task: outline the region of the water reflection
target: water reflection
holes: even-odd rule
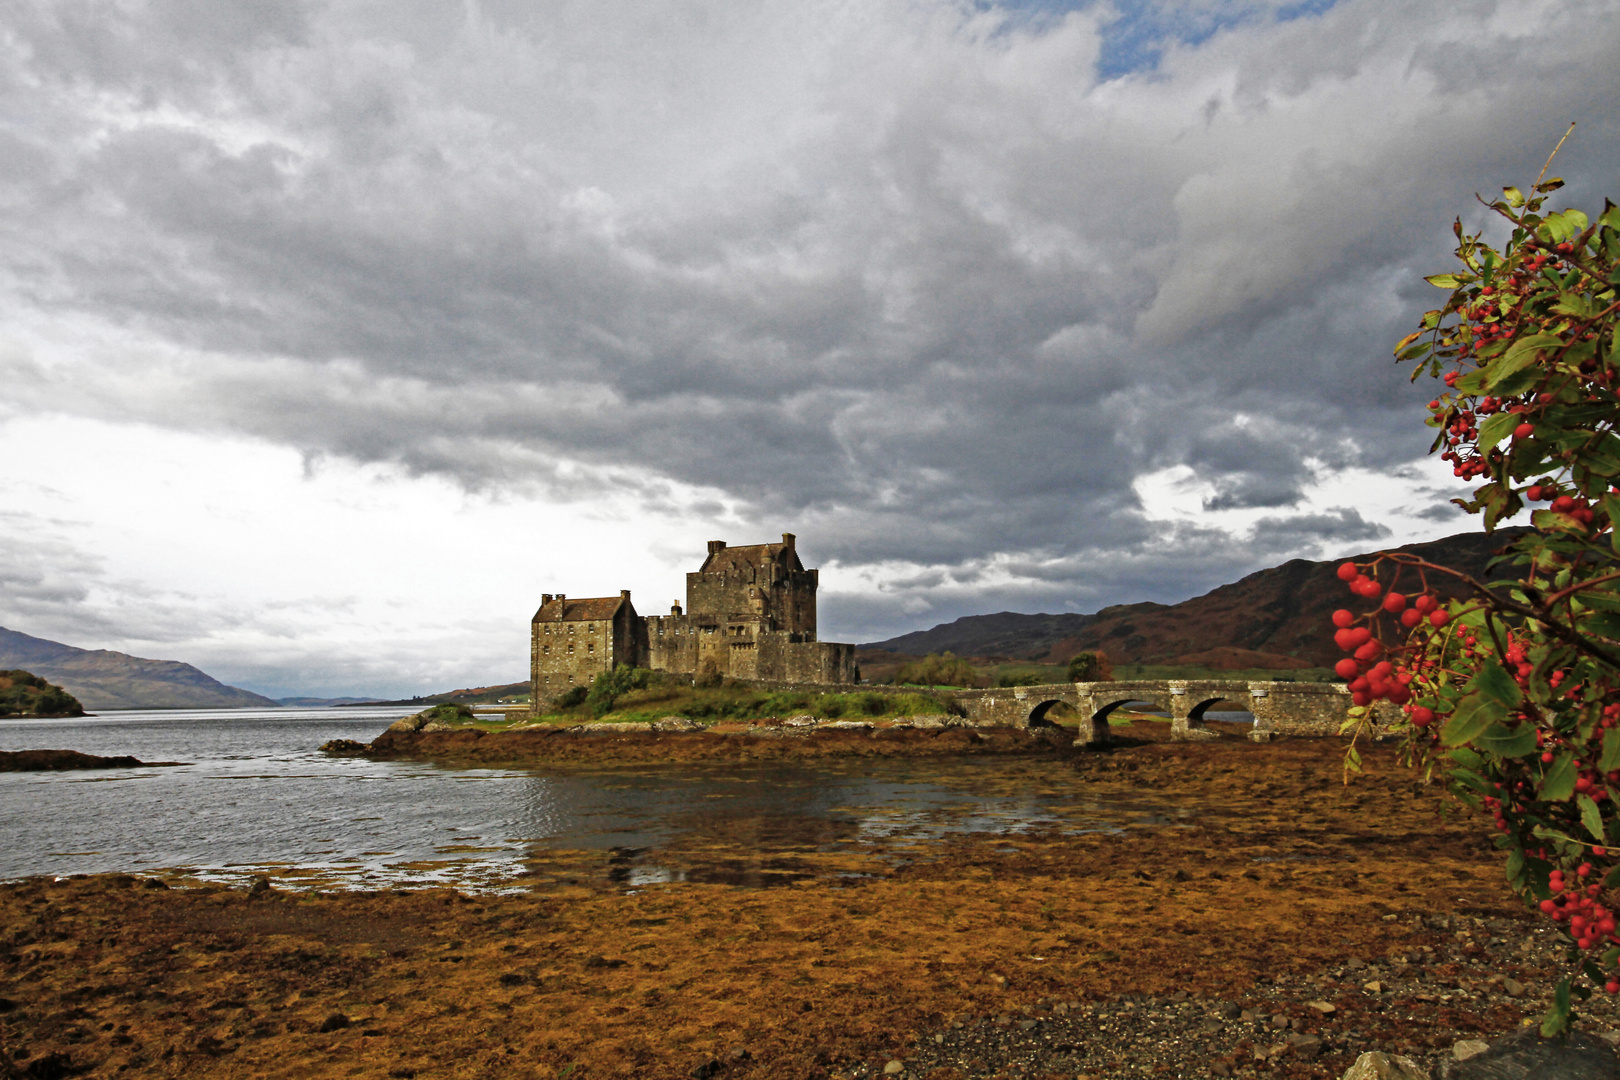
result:
[[[771,887],[814,876],[871,874],[900,861],[930,857],[940,841],[954,834],[1113,829],[1175,817],[1161,801],[1092,804],[1077,797],[1070,772],[1059,762],[1020,759],[869,760],[782,765],[575,770],[449,769],[413,763],[328,758],[314,749],[329,738],[370,739],[405,710],[399,708],[111,714],[71,721],[0,721],[0,749],[49,748],[187,762],[183,767],[0,775],[0,877],[116,871],[149,873],[183,866],[202,878],[237,880],[263,873],[322,887],[374,888],[430,884],[505,891],[545,883],[615,883],[628,889],[681,880]]]

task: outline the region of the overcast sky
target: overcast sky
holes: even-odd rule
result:
[[[1420,277],[1447,269],[1451,220],[1484,221],[1473,194],[1530,182],[1569,121],[1580,123],[1557,164],[1570,206],[1620,198],[1620,6],[1609,0],[1023,3],[1000,6],[944,0],[554,0],[0,1],[0,626],[78,645],[188,661],[227,681],[274,695],[415,693],[526,677],[526,624],[543,591],[599,596],[629,587],[641,612],[665,611],[712,538],[753,544],[792,530],[821,577],[822,637],[863,642],[990,610],[1080,611],[1145,599],[1177,601],[1294,556],[1321,558],[1478,527],[1446,502],[1461,489],[1426,457],[1428,384],[1411,387],[1389,350],[1442,295]]]

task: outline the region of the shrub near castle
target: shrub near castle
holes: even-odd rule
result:
[[[1335,612],[1336,642],[1349,654],[1339,665],[1357,704],[1346,730],[1369,733],[1374,703],[1392,704],[1411,756],[1446,771],[1458,796],[1489,815],[1513,890],[1564,934],[1571,961],[1541,1028],[1549,1036],[1569,1027],[1573,998],[1586,998],[1593,984],[1620,993],[1620,945],[1613,892],[1620,884],[1620,544],[1613,527],[1620,514],[1620,396],[1620,297],[1620,209],[1608,202],[1595,223],[1577,210],[1542,213],[1547,195],[1563,184],[1557,179],[1535,185],[1529,198],[1511,187],[1490,207],[1511,224],[1511,236],[1500,252],[1456,226],[1460,270],[1427,279],[1452,293],[1396,351],[1446,387],[1429,403],[1436,450],[1462,479],[1484,481],[1464,508],[1483,517],[1487,531],[1529,506],[1534,530],[1506,549],[1514,580],[1493,586],[1406,553],[1341,566],[1339,575],[1368,608]],[[1442,576],[1463,580],[1471,598],[1441,604],[1430,585]],[[1352,741],[1346,767],[1359,765]]]

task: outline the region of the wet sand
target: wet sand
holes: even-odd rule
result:
[[[1228,737],[1212,743],[1145,742],[1105,752],[1008,757],[1000,783],[1069,783],[1086,796],[1135,798],[1146,792],[1195,801],[1204,811],[1186,823],[1110,833],[959,837],[863,860],[855,877],[847,857],[822,857],[810,842],[762,851],[749,829],[705,841],[704,864],[730,858],[741,881],[791,863],[780,888],[684,883],[626,889],[613,872],[622,853],[550,852],[523,895],[468,896],[446,891],[346,895],[160,886],[120,875],[0,885],[0,1039],[25,1067],[70,1066],[96,1076],[688,1077],[697,1069],[732,1078],[857,1075],[911,1055],[917,1043],[972,1017],[1014,1016],[1045,998],[1095,1007],[1136,996],[1244,1003],[1269,986],[1314,984],[1352,959],[1373,962],[1423,947],[1465,947],[1421,920],[1440,912],[1530,929],[1535,925],[1508,892],[1486,829],[1401,768],[1387,748],[1370,748],[1367,775],[1344,788],[1337,740],[1284,740],[1262,745]],[[1524,1000],[1389,998],[1363,1018],[1347,983],[1338,1015],[1356,1017],[1358,1040],[1433,1048],[1474,1032],[1501,1032],[1532,1012],[1551,975],[1528,958],[1506,971],[1531,988]],[[1349,1045],[1307,1061],[1286,1053],[1264,1066],[1264,1075],[1337,1077],[1355,1056]],[[1246,1045],[1206,1051],[1242,1068]],[[972,1075],[996,1076],[1007,1064],[989,1058]],[[1141,1075],[1124,1061],[1093,1076]],[[971,1075],[956,1067],[933,1067],[933,1080]]]

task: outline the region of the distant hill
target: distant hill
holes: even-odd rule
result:
[[[1173,606],[1149,602],[1110,607],[1093,614],[1019,614],[1010,612],[964,617],[951,623],[860,646],[857,655],[892,661],[896,654],[917,656],[948,651],[964,656],[1063,663],[1080,651],[1102,649],[1117,664],[1182,664],[1207,667],[1284,669],[1331,665],[1343,656],[1331,641],[1330,612],[1354,600],[1333,573],[1343,559],[1319,562],[1295,559]],[[1396,549],[1484,578],[1488,559],[1528,529],[1501,529],[1496,534],[1468,533]],[[1442,580],[1431,583],[1447,595],[1461,595]],[[1415,578],[1409,586],[1403,573],[1403,587],[1415,592]]]
[[[389,705],[480,704],[494,704],[504,700],[519,699],[527,701],[531,690],[530,683],[526,681],[472,688],[463,688],[431,695],[388,701],[367,701],[366,704]]]
[[[86,650],[0,627],[0,669],[22,668],[61,686],[87,709],[174,708],[226,708],[276,705],[271,699],[221,683],[189,664],[173,661],[151,660],[109,650]]]

